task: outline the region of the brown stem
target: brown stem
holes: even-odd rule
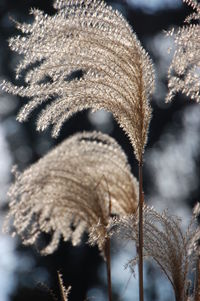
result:
[[[143,183],[142,166],[143,164],[142,159],[139,163],[139,243],[138,247],[139,259],[139,299],[140,301],[144,301],[143,282],[143,205],[144,201],[143,196]]]
[[[108,300],[111,301],[112,301],[112,293],[111,276],[111,265],[110,248],[110,238],[108,237],[106,241],[105,249],[106,263],[107,271],[107,275],[108,291]]]

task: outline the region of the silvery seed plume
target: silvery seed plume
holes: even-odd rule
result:
[[[153,208],[146,205],[144,207],[144,246],[144,256],[153,258],[165,274],[173,287],[176,301],[187,301],[187,291],[189,283],[187,279],[189,270],[196,258],[193,253],[189,252],[192,240],[195,235],[197,230],[194,226],[194,219],[185,234],[181,228],[180,219],[171,215],[166,211],[159,213]],[[122,237],[126,240],[134,241],[137,247],[138,241],[138,225],[139,219],[138,214],[134,214],[118,218],[113,219],[110,223],[108,227],[111,235],[115,233],[124,235]],[[133,269],[137,262],[138,258],[136,257],[129,263]]]
[[[127,22],[119,12],[106,5],[102,0],[56,0],[53,5],[57,10],[56,16],[49,16],[36,9],[31,12],[34,16],[33,24],[17,24],[17,28],[22,32],[23,36],[20,35],[11,39],[9,44],[11,49],[23,55],[23,59],[16,68],[16,75],[18,79],[22,71],[26,71],[25,82],[23,86],[15,86],[5,81],[2,86],[4,90],[12,94],[30,98],[30,100],[19,113],[18,120],[22,121],[26,120],[31,112],[40,105],[48,102],[47,106],[42,111],[37,121],[37,130],[45,130],[51,123],[53,127],[52,136],[57,136],[63,123],[73,114],[84,109],[90,108],[94,110],[103,109],[110,111],[129,137],[134,149],[136,157],[140,162],[146,141],[151,114],[151,109],[149,105],[149,100],[154,88],[154,73],[151,60]],[[83,74],[79,78],[72,79],[78,69]]]
[[[15,182],[11,187],[9,191],[9,196],[11,200],[8,218],[12,217],[15,230],[22,238],[24,244],[31,244],[35,243],[42,232],[48,233],[52,234],[52,240],[42,252],[44,254],[52,253],[57,247],[62,236],[65,241],[71,240],[73,245],[77,245],[80,241],[82,235],[85,230],[89,232],[89,242],[93,244],[97,243],[100,251],[104,251],[104,245],[107,234],[106,227],[111,213],[121,215],[128,211],[135,212],[138,199],[138,185],[136,180],[132,175],[125,154],[115,140],[104,134],[93,132],[87,133],[77,134],[66,140],[29,168],[22,173],[17,174]]]
[[[184,0],[189,5],[194,9],[194,13],[189,16],[184,22],[189,23],[174,33],[174,30],[173,30],[167,34],[173,37],[176,49],[173,58],[171,65],[168,72],[168,83],[169,91],[167,97],[167,101],[171,101],[171,100],[178,91],[185,94],[200,103],[200,22],[200,3],[194,0]]]
[[[194,235],[191,243],[191,247],[190,251],[191,253],[193,252],[197,252],[199,257],[200,255],[200,244],[199,246],[200,238],[200,228],[198,225],[198,230],[195,235]],[[194,208],[193,213],[193,214],[197,221],[197,223],[200,215],[200,203],[198,202],[197,202]]]

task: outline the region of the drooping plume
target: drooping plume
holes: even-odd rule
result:
[[[105,109],[111,112],[129,137],[134,149],[137,158],[140,162],[147,138],[148,128],[151,116],[151,109],[149,105],[149,100],[154,88],[154,73],[151,60],[127,22],[120,13],[108,6],[101,0],[72,0],[68,1],[56,0],[53,6],[58,10],[54,17],[49,16],[38,10],[33,9],[34,20],[33,24],[17,24],[17,28],[22,32],[24,36],[18,36],[10,39],[10,46],[12,50],[24,55],[23,59],[17,67],[16,76],[20,75],[22,71],[26,71],[25,85],[20,87],[4,82],[2,86],[7,92],[30,98],[29,103],[24,106],[18,116],[18,120],[24,121],[35,108],[45,102],[49,103],[39,116],[37,123],[37,130],[45,130],[51,123],[53,127],[53,136],[57,136],[63,123],[73,114],[78,111],[89,108],[94,110]]]
[[[53,252],[57,247],[61,237],[66,241],[71,240],[74,246],[78,244],[84,231],[89,232],[89,242],[93,244],[97,243],[100,250],[104,252],[104,245],[107,235],[106,228],[111,213],[120,215],[129,212],[135,212],[138,200],[138,185],[136,180],[132,175],[125,154],[115,140],[104,134],[94,132],[90,133],[77,134],[68,139],[54,149],[36,163],[22,173],[16,175],[16,180],[9,190],[9,195],[11,200],[8,218],[12,217],[14,221],[13,224],[16,231],[22,238],[25,244],[31,244],[35,243],[42,232],[48,233],[52,234],[52,240],[42,252],[45,254]]]
[[[175,94],[179,92],[183,93],[200,103],[200,22],[200,5],[197,1],[193,0],[183,0],[194,9],[194,13],[188,16],[185,21],[187,24],[176,32],[173,30],[167,34],[174,38],[175,47],[176,47],[172,62],[168,72],[168,77],[169,81],[168,83],[169,91],[167,97],[167,101],[171,101]]]
[[[159,214],[154,208],[144,205],[144,257],[148,257],[153,258],[167,277],[173,287],[176,301],[188,301],[188,294],[189,284],[187,276],[190,270],[193,266],[197,258],[197,251],[191,250],[193,243],[193,238],[197,236],[198,230],[195,226],[195,220],[193,219],[185,234],[181,227],[180,220],[178,217],[170,215],[166,210]],[[118,236],[121,232],[123,238],[127,240],[134,241],[138,246],[138,225],[139,219],[138,214],[133,214],[118,218],[113,219],[109,225],[110,233],[113,234],[117,232]],[[138,260],[137,256],[129,263],[134,267]]]

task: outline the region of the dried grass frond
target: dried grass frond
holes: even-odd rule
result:
[[[58,270],[58,279],[61,293],[62,299],[62,301],[68,301],[68,296],[70,292],[71,288],[71,286],[69,286],[66,290],[66,287],[64,285],[62,275]]]
[[[191,301],[200,301],[200,228],[199,224],[200,208],[200,204],[198,201],[194,208],[193,213],[194,217],[197,221],[198,227],[197,225],[197,230],[195,234],[192,239],[189,250],[190,254],[195,255],[196,261],[194,261],[194,267],[193,269],[195,274],[194,281],[194,288],[192,296]]]
[[[178,29],[175,33],[173,29],[168,35],[173,37],[176,48],[171,65],[168,72],[168,83],[169,91],[166,100],[171,101],[174,96],[177,92],[181,92],[200,103],[200,3],[194,0],[185,0],[184,2],[191,6],[195,12],[186,18],[185,22],[190,24]]]
[[[190,249],[190,253],[194,253],[193,252],[197,253],[200,258],[200,244],[199,246],[200,240],[200,227],[198,224],[197,230],[191,242]],[[200,215],[200,203],[198,202],[197,202],[193,210],[193,215],[196,220],[197,220],[197,224],[198,223],[198,219]]]
[[[172,215],[165,211],[160,214],[154,209],[145,205],[144,208],[144,250],[144,256],[153,258],[165,274],[173,287],[175,295],[177,301],[187,301],[187,294],[188,282],[187,278],[190,267],[196,261],[196,254],[189,252],[192,240],[197,231],[194,225],[194,219],[185,234],[181,228],[180,219]],[[139,221],[138,214],[131,215],[114,219],[110,222],[109,227],[111,235],[115,233],[119,235],[121,234],[124,239],[134,241],[138,246],[138,223]],[[136,257],[130,262],[132,266],[137,262]]]
[[[11,38],[9,44],[12,50],[24,55],[16,70],[16,76],[19,77],[22,71],[26,71],[25,85],[20,87],[4,81],[2,86],[4,90],[12,94],[30,98],[29,102],[23,107],[18,116],[18,120],[22,121],[26,120],[31,112],[38,106],[47,102],[51,102],[41,113],[37,122],[37,130],[45,130],[51,123],[53,127],[53,136],[57,136],[63,123],[73,114],[84,109],[91,108],[95,111],[102,108],[111,112],[129,137],[134,149],[136,157],[140,161],[146,144],[148,128],[151,116],[151,109],[149,105],[149,99],[153,92],[154,86],[154,72],[150,58],[143,48],[127,22],[119,12],[114,10],[101,0],[75,0],[65,1],[59,0],[54,2],[54,6],[58,11],[55,16],[49,16],[36,9],[31,12],[35,18],[33,24],[17,24],[17,28],[25,35]],[[82,74],[81,78],[72,79],[78,69]]]
[[[11,187],[9,191],[9,196],[11,200],[8,218],[12,217],[14,220],[13,224],[16,231],[22,238],[24,244],[31,244],[35,243],[42,232],[48,233],[52,234],[52,240],[42,251],[43,254],[52,253],[57,247],[61,236],[66,241],[71,240],[73,245],[77,245],[80,241],[82,235],[85,230],[89,232],[91,244],[97,243],[100,251],[104,251],[104,246],[107,233],[106,227],[109,219],[110,213],[122,215],[128,212],[135,212],[138,200],[138,184],[136,179],[132,176],[126,156],[116,141],[105,134],[95,132],[77,134],[66,140],[29,168],[22,173],[17,173],[15,182]]]

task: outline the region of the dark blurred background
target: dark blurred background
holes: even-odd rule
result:
[[[145,197],[148,203],[153,205],[159,210],[167,208],[174,214],[179,215],[183,221],[183,227],[187,226],[195,202],[200,199],[199,171],[200,149],[200,106],[196,104],[182,95],[178,95],[171,104],[165,104],[165,99],[167,88],[167,71],[171,58],[167,48],[174,47],[171,38],[167,37],[164,31],[183,24],[184,18],[192,11],[180,0],[120,0],[107,2],[121,12],[131,25],[155,64],[156,74],[156,90],[152,101],[153,115],[150,126],[148,143],[146,148],[144,170],[144,185]],[[87,236],[84,237],[83,242],[79,247],[72,248],[70,243],[61,242],[59,248],[54,254],[44,257],[37,253],[35,247],[23,247],[19,238],[12,238],[8,235],[0,234],[0,301],[61,300],[57,276],[58,269],[62,274],[65,286],[72,285],[70,300],[81,301],[86,299],[102,301],[107,300],[106,291],[106,274],[103,260],[98,252],[97,248],[92,248],[87,245]],[[0,90],[0,226],[8,208],[6,192],[12,180],[11,171],[12,164],[17,164],[20,170],[23,170],[68,136],[78,131],[96,129],[107,133],[114,137],[121,144],[129,159],[134,175],[137,176],[137,163],[135,159],[128,139],[113,119],[111,114],[103,111],[93,113],[86,111],[77,114],[65,124],[58,139],[52,139],[49,131],[39,133],[35,131],[35,123],[36,111],[28,122],[21,124],[15,120],[19,108],[27,101],[4,93]],[[47,13],[53,14],[52,1],[42,0],[0,0],[0,80],[5,79],[14,81],[14,71],[18,56],[9,50],[7,39],[17,33],[12,18],[20,22],[28,22],[32,19],[29,15],[30,8],[35,7],[43,10]],[[112,242],[112,265],[114,300],[132,301],[138,300],[137,271],[135,277],[124,266],[134,255],[134,246]],[[174,301],[172,289],[165,278],[155,265],[147,261],[145,265],[145,300]]]

